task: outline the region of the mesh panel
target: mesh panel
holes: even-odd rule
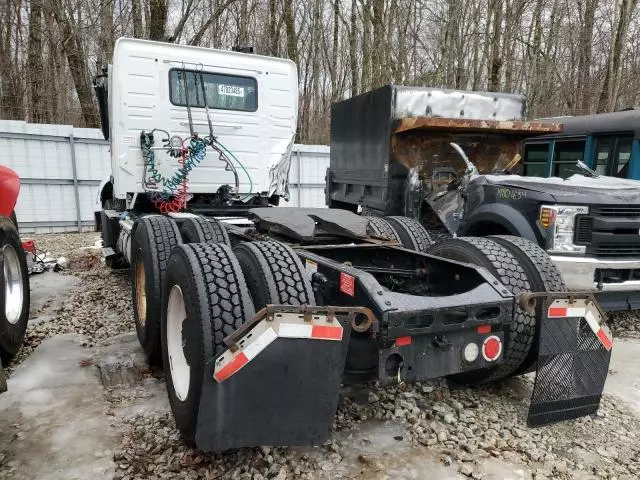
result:
[[[528,426],[538,426],[591,414],[597,411],[609,368],[610,352],[604,348],[584,319],[580,318],[550,318],[543,317],[540,336],[538,367],[528,418]]]

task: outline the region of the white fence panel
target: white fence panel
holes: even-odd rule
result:
[[[98,185],[111,174],[108,145],[99,129],[74,128],[69,125],[30,124],[22,121],[0,120],[0,163],[13,169],[20,175],[22,187],[16,208],[16,213],[21,231],[25,233],[49,233],[92,229],[94,225],[94,208]],[[290,202],[281,202],[281,206],[324,207],[324,177],[329,164],[329,147],[314,145],[294,145],[290,175]]]
[[[325,207],[325,196],[324,192],[326,171],[329,166],[329,147],[317,145],[295,145],[292,157],[292,161],[289,178],[290,192],[290,198],[289,202],[281,202],[281,206],[310,208],[315,207]]]

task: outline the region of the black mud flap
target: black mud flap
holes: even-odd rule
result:
[[[593,303],[582,301],[571,303],[555,300],[548,308],[549,316],[543,316],[540,332],[538,364],[528,417],[528,425],[532,427],[576,418],[597,412],[608,372],[611,353],[611,335],[601,323],[603,319],[599,309]]]
[[[338,317],[344,331],[341,341],[312,340],[301,338],[276,338],[248,363],[232,375],[219,382],[212,377],[213,369],[207,369],[203,381],[196,436],[196,446],[203,451],[217,451],[250,446],[309,446],[321,444],[329,438],[338,400],[352,324],[344,318]],[[255,329],[243,338],[255,335]],[[244,341],[239,339],[238,344],[242,346]]]

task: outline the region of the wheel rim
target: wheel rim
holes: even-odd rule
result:
[[[176,396],[180,401],[184,401],[188,395],[190,380],[190,368],[184,353],[183,326],[187,316],[182,292],[179,286],[174,285],[171,289],[168,301],[167,312],[167,350],[171,376],[173,386]]]
[[[146,279],[144,263],[142,257],[142,252],[139,248],[136,255],[135,276],[136,299],[137,321],[140,327],[144,327],[146,322]]]
[[[5,245],[2,250],[4,261],[5,315],[9,323],[16,324],[19,320],[21,316],[23,304],[24,293],[21,264],[17,253],[14,247],[10,245]]]

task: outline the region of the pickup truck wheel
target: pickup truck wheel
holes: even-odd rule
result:
[[[215,220],[211,220],[201,217],[190,217],[183,220],[179,228],[184,243],[222,243],[226,245],[230,245],[229,238],[226,229]]]
[[[429,250],[430,254],[474,264],[486,268],[510,291],[515,294],[532,290],[530,281],[525,270],[515,256],[508,250],[494,239],[471,237],[462,237],[445,240],[435,245]],[[505,333],[505,339],[504,360],[502,364],[490,369],[485,369],[462,373],[451,377],[454,381],[467,384],[483,383],[507,377],[515,372],[527,358],[535,337],[536,329],[535,315],[527,312],[517,307],[509,329]]]
[[[2,268],[1,272],[3,284],[0,288],[0,357],[4,363],[8,362],[18,351],[23,342],[28,322],[30,298],[29,282],[26,259],[16,227],[10,219],[5,217],[0,217],[0,252],[2,260]]]
[[[413,218],[400,216],[385,217],[398,234],[404,247],[411,250],[422,253],[426,253],[429,248],[433,243],[425,227]]]
[[[402,245],[402,241],[398,233],[391,224],[390,222],[383,218],[377,217],[367,217],[369,224],[367,230],[369,234],[377,237],[384,238],[395,241]]]
[[[133,310],[137,335],[142,348],[152,364],[159,364],[161,360],[160,337],[160,328],[162,287],[171,250],[177,245],[182,243],[177,225],[170,218],[158,215],[152,215],[142,218],[136,225],[131,247],[131,275]]]
[[[299,258],[291,248],[281,243],[272,241],[250,242],[240,244],[235,247],[234,251],[244,275],[256,309],[258,310],[269,304],[304,305],[315,305],[315,297],[307,274]]]
[[[516,257],[528,276],[531,286],[531,292],[559,292],[568,291],[560,272],[547,253],[537,245],[530,241],[520,237],[506,236],[493,236],[489,237],[502,245]],[[525,361],[513,374],[516,375],[530,371],[535,365],[537,358],[540,322],[544,315],[542,302],[538,302],[535,313],[536,319],[536,333],[533,344]]]
[[[183,244],[173,250],[168,263],[161,304],[162,308],[161,332],[162,338],[162,357],[169,400],[178,430],[190,445],[194,446],[203,378],[213,381],[214,359],[225,350],[223,339],[233,332],[254,315],[254,309],[241,270],[230,248],[226,244]]]

